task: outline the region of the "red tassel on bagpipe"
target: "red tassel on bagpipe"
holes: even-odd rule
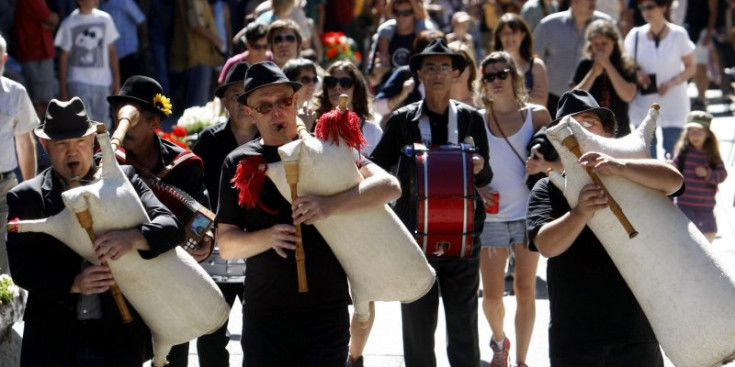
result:
[[[335,109],[325,113],[319,117],[315,130],[316,137],[324,141],[330,142],[339,146],[339,138],[341,137],[347,145],[360,151],[366,146],[367,142],[361,133],[359,116],[353,112]]]
[[[236,172],[230,183],[239,190],[238,203],[241,206],[246,206],[252,209],[258,205],[261,188],[266,178],[265,172],[267,168],[266,160],[261,156],[250,156],[242,159],[237,166]]]

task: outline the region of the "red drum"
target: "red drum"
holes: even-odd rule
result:
[[[472,256],[472,249],[475,235],[474,229],[475,192],[472,159],[475,148],[469,144],[434,146],[427,148],[418,142],[404,148],[404,154],[415,161],[415,169],[410,170],[410,195],[412,199],[410,212],[415,212],[416,219],[413,231],[419,245],[427,256],[436,257],[455,257],[464,258]]]

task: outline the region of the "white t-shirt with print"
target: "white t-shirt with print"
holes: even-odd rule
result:
[[[68,53],[68,65],[67,82],[77,82],[99,86],[111,86],[113,77],[110,67],[108,45],[112,44],[119,36],[114,22],[108,13],[94,8],[90,14],[80,14],[79,9],[75,9],[68,17],[63,20],[55,37],[54,44]]]

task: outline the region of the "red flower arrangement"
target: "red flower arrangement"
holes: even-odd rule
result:
[[[362,56],[360,52],[356,50],[356,44],[353,38],[348,37],[342,32],[324,32],[321,37],[324,51],[324,61],[326,65],[336,61],[346,59],[351,61],[356,64],[360,63],[362,59]]]
[[[162,138],[171,142],[185,149],[190,149],[185,140],[186,135],[187,137],[187,132],[185,128],[181,126],[174,126],[171,132],[165,132],[159,128],[154,131]]]

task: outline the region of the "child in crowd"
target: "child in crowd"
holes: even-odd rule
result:
[[[710,125],[713,115],[703,111],[692,111],[687,115],[683,133],[675,147],[676,156],[673,163],[683,175],[686,186],[686,190],[683,195],[677,197],[676,204],[707,238],[710,243],[714,240],[717,230],[717,226],[714,214],[715,198],[718,185],[726,179],[727,173],[720,155],[718,140],[714,133],[710,130]]]
[[[95,121],[105,122],[107,129],[111,128],[108,113],[109,108],[106,97],[117,93],[120,87],[120,77],[118,59],[115,47],[113,43],[119,36],[116,26],[108,13],[97,9],[100,1],[88,0],[77,0],[78,8],[62,21],[55,37],[54,45],[60,48],[58,67],[60,95],[60,100],[67,100],[74,96],[80,97],[87,109],[89,118]]]

